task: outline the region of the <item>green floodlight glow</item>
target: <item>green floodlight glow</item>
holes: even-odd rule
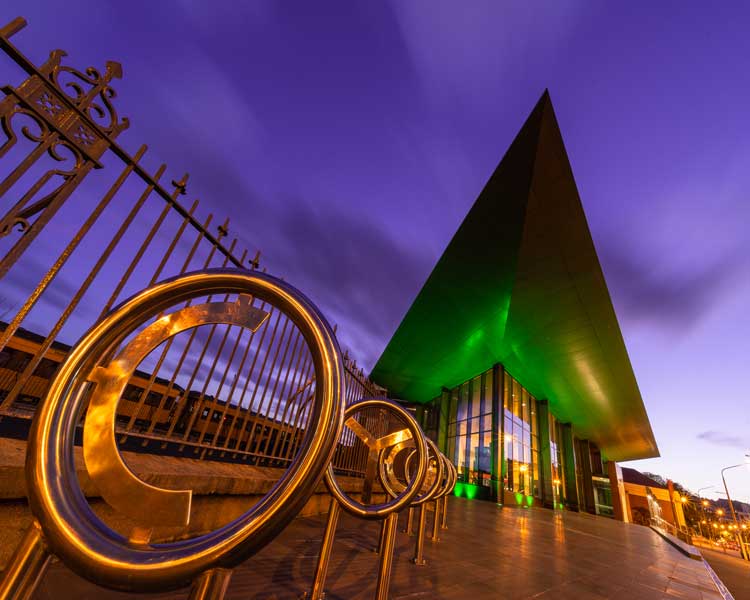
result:
[[[526,496],[526,502],[529,507],[531,507],[533,504],[534,499],[533,496],[529,495],[530,496]]]
[[[477,485],[470,484],[465,482],[457,482],[454,488],[454,492],[453,492],[456,497],[464,497],[468,499],[473,499],[477,497],[479,489]]]
[[[467,347],[472,348],[476,346],[481,340],[484,336],[484,329],[478,329],[469,336],[465,343]]]
[[[524,495],[519,492],[516,492],[515,495],[515,499],[518,505],[521,506],[523,503],[523,499]]]
[[[388,389],[394,397],[424,404],[499,363],[536,398],[548,398],[550,411],[563,422],[573,423],[580,438],[591,438],[610,459],[619,461],[658,456],[658,451],[586,221],[549,96],[545,92],[445,250],[374,367],[370,378]],[[567,269],[568,257],[575,257],[576,269]],[[550,177],[559,177],[552,186]],[[564,213],[565,226],[559,222]]]

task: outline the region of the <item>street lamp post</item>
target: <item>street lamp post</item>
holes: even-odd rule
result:
[[[703,521],[707,522],[706,508],[709,504],[706,499],[701,499],[700,494],[702,490],[710,489],[715,486],[711,485],[707,486],[701,488],[697,490],[696,495],[701,501],[703,517]],[[707,537],[710,543],[711,538],[710,533],[710,529],[711,528],[707,527],[708,533]],[[701,524],[700,531],[702,536],[703,534],[702,522]]]
[[[750,463],[746,462],[726,467],[721,470],[722,479],[726,493],[730,510],[735,526],[735,534],[739,544],[741,557],[745,560],[750,560],[750,557],[741,534],[735,510],[729,493],[727,484],[724,475],[725,470],[746,466]],[[750,457],[750,454],[745,456]]]

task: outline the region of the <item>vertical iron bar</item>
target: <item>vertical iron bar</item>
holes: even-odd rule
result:
[[[248,386],[251,382],[253,373],[264,342],[266,333],[269,330],[274,310],[274,306],[269,306],[268,316],[262,326],[263,331],[261,333],[260,339],[244,384],[238,406],[242,407]],[[249,422],[254,429],[255,421],[252,417],[252,403],[255,391],[245,411],[239,434],[234,449],[238,450],[242,444],[242,439],[244,436],[246,426]],[[277,314],[277,322],[280,317]],[[255,385],[254,390],[258,387]]]
[[[54,216],[62,205],[91,170],[95,167],[93,161],[87,161],[81,166],[76,166],[77,172],[54,192],[54,197],[19,239],[0,262],[0,280],[4,277],[12,266],[25,251],[27,247],[31,244],[38,234]]]
[[[4,349],[8,341],[17,330],[23,320],[42,294],[52,282],[82,239],[96,222],[103,211],[107,206],[133,170],[134,164],[126,166],[69,243],[50,268],[0,337],[0,352]],[[139,161],[147,149],[143,144],[134,158]]]
[[[247,419],[247,414],[243,417],[242,422],[238,428],[234,425],[238,423],[243,410],[242,405],[252,369],[252,366],[250,372],[246,378],[240,398],[234,407],[233,416],[233,427],[238,430],[236,442],[233,447],[235,450],[239,446]],[[251,331],[249,339],[246,344],[243,356],[240,365],[236,371],[233,383],[230,392],[230,396],[233,396],[240,377],[243,371],[246,360],[253,343],[257,330]],[[228,449],[230,440],[227,436],[222,449]],[[262,327],[265,329],[270,318],[270,312]],[[265,309],[266,303],[262,302],[260,306],[261,311]],[[254,362],[257,357],[257,353],[255,353],[252,365],[254,366]]]
[[[166,358],[172,345],[174,338],[169,338],[165,344],[157,360],[157,366],[153,369],[146,388],[138,399],[138,404],[133,410],[127,424],[124,429],[126,433],[132,432],[133,426],[141,412],[158,373],[160,367]],[[203,238],[203,232],[199,232],[187,257],[183,262],[180,270],[180,274],[184,273],[192,261],[199,244]],[[151,279],[151,286],[159,276],[166,263],[167,257],[164,257],[160,263]],[[208,228],[214,215],[209,214],[206,219],[204,227]],[[168,398],[172,388],[170,380],[170,385],[166,390],[165,394]],[[182,236],[182,227],[175,236],[175,240]],[[213,250],[206,259],[206,263],[210,262],[213,255]],[[173,243],[168,250],[170,255],[176,243],[173,239]],[[121,439],[121,443],[128,439],[126,434]],[[149,426],[149,431],[153,431],[152,422]],[[186,306],[190,304],[189,301]]]
[[[269,368],[265,386],[263,391],[263,395],[260,400],[258,413],[263,434],[265,431],[266,424],[270,421],[268,435],[263,446],[263,453],[267,456],[267,447],[271,437],[274,424],[273,420],[270,419],[271,407],[278,383],[280,375],[289,345],[291,338],[291,332],[288,340],[287,340],[281,362],[278,362],[279,353],[284,342],[286,330],[290,322],[289,318],[285,316],[284,323],[281,334],[279,338],[272,363]],[[264,402],[271,383],[271,378],[274,378],[273,388],[268,399],[268,406],[266,407]],[[278,376],[274,377],[274,372],[277,368],[278,363]],[[264,439],[261,434],[261,439],[258,443],[259,448]]]
[[[305,355],[304,362],[300,370],[300,373],[294,384],[296,390],[287,398],[287,403],[295,407],[294,414],[290,416],[289,423],[285,430],[287,440],[286,449],[281,457],[285,460],[290,460],[293,458],[294,442],[297,434],[300,415],[303,411],[304,401],[303,393],[307,387],[308,376],[311,368],[311,357],[309,350]]]
[[[291,385],[294,390],[294,383],[298,375],[298,372],[305,345],[304,339],[299,351],[297,350],[301,337],[301,332],[297,329],[297,335],[292,352],[293,352],[289,367],[288,367],[282,387],[279,394],[280,401],[277,405],[277,412],[274,418],[275,421],[278,416],[278,408],[281,404],[281,400],[286,392],[287,385],[290,372],[293,372]],[[280,419],[279,418],[278,432],[274,446],[269,455],[276,456],[278,452],[283,452],[282,440],[282,436],[286,434],[286,423],[287,417],[290,407],[289,396],[284,401],[284,410]]]
[[[274,341],[282,315],[282,311],[277,311],[277,316],[265,354],[258,375],[258,379],[248,406],[249,415],[252,415],[256,397],[265,369]],[[250,446],[257,428],[260,415],[256,410],[254,422],[245,444],[244,451],[249,451]],[[261,350],[261,346],[258,346],[258,354]]]
[[[141,196],[103,252],[73,297],[66,306],[62,314],[18,379],[0,406],[0,410],[8,410],[22,390],[52,344],[65,323],[82,298],[120,240],[150,192],[148,188]],[[132,171],[134,165],[128,165],[110,188],[92,213],[70,242],[21,309],[0,337],[0,350],[3,349],[22,321],[54,278],[83,238],[93,225]],[[142,146],[136,156],[136,160],[140,159],[146,151],[146,146]]]
[[[170,205],[166,204],[159,216],[152,226],[149,232],[125,271],[118,282],[110,297],[105,304],[97,320],[101,319],[110,309],[129,280],[134,270],[139,263],[170,211]],[[192,214],[197,206],[198,202],[196,199],[189,210],[189,214]],[[188,222],[185,218],[180,233],[183,231]],[[166,253],[167,256],[172,253]]]

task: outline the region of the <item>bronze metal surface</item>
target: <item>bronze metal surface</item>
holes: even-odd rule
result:
[[[366,505],[355,500],[346,495],[337,483],[332,465],[328,469],[325,476],[326,484],[329,490],[347,512],[364,519],[381,519],[393,512],[397,512],[410,504],[419,492],[427,472],[428,445],[430,441],[426,438],[411,414],[398,404],[384,399],[366,399],[355,403],[346,408],[345,419],[347,426],[354,431],[371,451],[379,452],[385,449],[385,444],[391,443],[399,445],[407,438],[407,429],[416,449],[418,462],[414,477],[400,494],[394,494],[393,499],[381,504]],[[391,434],[378,439],[357,421],[352,421],[352,417],[363,409],[383,409],[397,416],[406,424],[406,430],[399,430],[396,435]]]
[[[51,556],[43,540],[41,529],[35,521],[25,535],[6,567],[0,585],[0,600],[30,600],[49,563]]]
[[[419,515],[415,547],[415,553],[412,561],[415,565],[420,566],[426,565],[426,562],[424,558],[424,541],[426,525],[426,506],[424,503],[417,507],[419,511]]]
[[[400,441],[396,444],[383,452],[383,458],[379,464],[380,481],[386,491],[393,497],[402,492],[413,482],[409,473],[410,459],[414,458],[413,454],[408,457],[404,464],[405,471],[402,475],[402,479],[409,483],[405,485],[399,479],[394,471],[395,457],[406,448],[406,441]],[[429,453],[428,476],[420,491],[411,501],[412,506],[420,505],[430,500],[443,490],[443,474],[446,469],[443,455],[432,440],[426,438]]]
[[[343,424],[344,373],[341,354],[332,331],[313,304],[288,284],[264,274],[244,271],[210,270],[189,274],[158,284],[126,301],[94,326],[73,349],[52,383],[47,400],[37,414],[29,440],[27,463],[27,482],[31,507],[42,528],[49,548],[79,574],[108,587],[137,591],[172,589],[186,584],[205,571],[215,568],[231,568],[260,549],[291,521],[314,491],[330,461]],[[243,515],[219,529],[200,537],[168,544],[134,546],[106,526],[89,508],[76,479],[72,455],[73,433],[81,411],[87,374],[137,327],[175,304],[218,292],[251,295],[266,300],[288,314],[305,338],[313,354],[316,374],[315,396],[310,406],[310,426],[302,440],[299,453],[281,479],[257,505]]]
[[[230,323],[256,331],[268,314],[250,305],[247,297],[240,296],[236,302],[212,302],[180,309],[162,317],[144,329],[124,347],[108,365],[95,367],[88,378],[97,384],[91,396],[84,427],[83,452],[87,470],[106,502],[120,512],[135,519],[142,525],[187,525],[190,517],[191,492],[161,489],[143,482],[129,470],[118,452],[115,428],[117,406],[126,384],[141,361],[155,348],[168,339],[186,330],[209,323]]]
[[[322,600],[337,525],[341,508],[358,518],[383,520],[378,544],[379,566],[376,596],[377,600],[384,600],[388,598],[399,510],[410,505],[414,496],[420,491],[426,476],[429,457],[428,442],[416,421],[407,410],[393,402],[381,399],[365,399],[348,406],[344,415],[346,427],[358,437],[366,447],[369,461],[376,460],[376,472],[383,460],[387,450],[393,447],[402,448],[409,443],[417,460],[414,474],[400,492],[391,494],[393,500],[380,504],[366,504],[353,500],[342,491],[337,483],[332,466],[326,471],[325,482],[333,497],[310,594],[311,600]],[[391,421],[387,417],[394,417],[406,424],[405,428],[383,435],[375,433],[368,428],[374,426],[381,428]],[[367,426],[354,417],[376,408],[380,416],[376,420],[364,418]]]

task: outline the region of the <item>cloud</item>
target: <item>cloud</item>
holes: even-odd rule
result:
[[[489,95],[487,90],[502,94],[503,85],[507,87],[508,71],[530,71],[530,47],[550,52],[565,43],[586,11],[584,4],[575,0],[551,3],[533,2],[511,7],[503,3],[482,0],[478,2],[464,3],[457,12],[449,1],[433,2],[427,11],[421,3],[392,2],[392,6],[405,43],[408,48],[416,70],[432,93],[453,94],[470,97],[476,102]]]
[[[387,230],[370,220],[365,213],[345,212],[331,205],[313,204],[299,198],[289,198],[278,204],[284,207],[276,212],[276,226],[265,244],[274,250],[267,260],[271,272],[284,278],[308,295],[321,309],[331,322],[339,325],[339,339],[354,352],[354,356],[368,367],[372,366],[392,334],[429,271],[431,260],[429,253],[420,251],[419,245],[396,240]]]
[[[696,436],[699,439],[715,445],[726,447],[736,448],[744,450],[748,450],[750,447],[750,438],[749,438],[712,430],[708,430],[700,433]]]
[[[677,331],[685,331],[700,321],[719,301],[729,285],[741,278],[747,262],[740,253],[728,253],[703,266],[693,262],[690,267],[671,271],[659,266],[655,261],[651,264],[639,259],[635,251],[610,244],[600,248],[599,256],[619,314],[625,319],[643,322],[666,329],[673,333]]]

